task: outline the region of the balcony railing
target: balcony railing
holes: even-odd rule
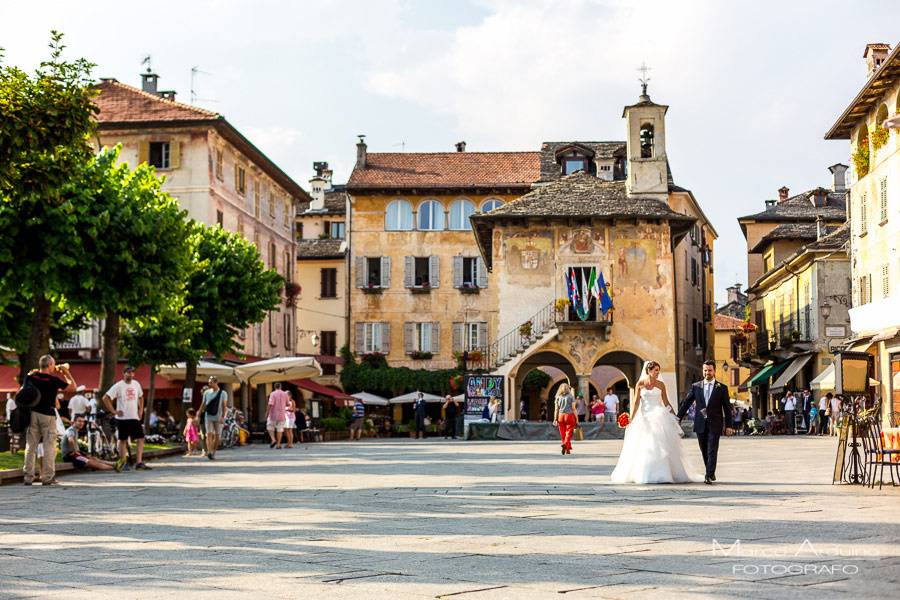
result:
[[[101,343],[100,328],[98,324],[75,333],[66,340],[58,341],[54,340],[53,344],[54,348],[64,350],[100,349]]]

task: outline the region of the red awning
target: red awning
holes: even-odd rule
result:
[[[100,376],[100,361],[91,362],[70,362],[70,371],[76,384],[85,386],[87,390],[98,389]],[[16,379],[19,371],[18,363],[14,365],[0,365],[0,393],[17,391],[19,385]],[[181,397],[181,385],[157,375],[155,393],[157,398],[170,396],[175,397]],[[142,385],[145,390],[149,390],[150,376],[149,366],[144,365],[135,370],[135,379]],[[117,365],[116,380],[121,378],[125,363]]]
[[[315,395],[324,396],[338,401],[347,402],[352,402],[356,400],[343,392],[320,384],[311,379],[305,378],[296,380],[289,382],[300,388],[310,391]]]

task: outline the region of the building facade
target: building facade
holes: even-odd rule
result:
[[[741,402],[744,406],[749,406],[749,393],[741,385],[750,376],[750,369],[741,363],[742,347],[739,341],[739,337],[742,333],[743,320],[729,315],[716,313],[714,319],[715,334],[713,349],[714,359],[716,363],[716,379],[728,385],[730,396],[734,399]]]
[[[158,175],[166,177],[162,188],[175,197],[193,219],[208,226],[219,226],[240,234],[255,245],[267,267],[278,271],[287,282],[293,282],[295,265],[294,212],[296,203],[310,201],[306,192],[219,114],[174,101],[175,92],[157,91],[158,76],[150,72],[142,74],[142,88],[138,89],[113,79],[103,79],[97,86],[99,147],[121,144],[120,160],[134,166],[146,162],[154,166]],[[295,340],[295,318],[293,308],[284,304],[269,313],[263,322],[250,327],[239,335],[245,354],[262,357],[293,355]]]
[[[346,230],[346,206],[348,198],[343,186],[331,184],[332,173],[326,162],[316,162],[316,174],[310,181],[310,201],[298,203],[296,218],[297,249],[296,280],[298,287],[296,299],[297,313],[297,354],[316,356],[322,366],[324,376],[315,379],[320,383],[339,387],[340,349],[348,343],[349,329],[348,313],[349,297]]]
[[[866,64],[867,80],[860,91],[826,134],[826,139],[849,140],[853,169],[851,179],[849,212],[850,232],[850,256],[852,275],[850,326],[855,337],[853,349],[865,350],[874,355],[876,362],[876,378],[880,383],[874,391],[884,402],[883,414],[886,422],[892,412],[900,412],[900,276],[897,242],[900,235],[900,115],[900,45],[891,50],[889,44],[868,44],[863,54]]]

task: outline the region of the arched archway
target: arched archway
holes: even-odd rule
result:
[[[575,368],[568,358],[557,352],[544,350],[536,352],[521,363],[511,377],[511,386],[515,391],[514,396],[520,404],[524,405],[525,413],[529,420],[538,420],[542,413],[541,408],[545,409],[547,415],[552,415],[552,407],[548,400],[554,397],[556,389],[563,383],[568,383],[577,389],[577,377]],[[529,373],[536,370],[544,371],[550,378],[549,384],[543,388],[535,389],[525,389],[523,385]],[[508,406],[507,410],[514,410],[514,414],[521,416],[521,406]]]
[[[606,387],[612,387],[615,394],[619,396],[619,412],[630,410],[634,386],[639,378],[644,359],[633,353],[626,351],[614,351],[602,355],[595,362],[593,372],[602,373],[608,378],[603,389],[604,395]]]

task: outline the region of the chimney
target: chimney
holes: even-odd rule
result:
[[[783,186],[778,189],[778,203],[782,203],[788,199],[789,192],[789,188],[787,186]]]
[[[458,152],[465,152],[466,150],[466,142],[464,141],[460,141],[455,144],[456,150]]]
[[[158,94],[161,98],[172,101],[175,101],[176,91],[172,90],[162,91],[158,92]]]
[[[142,82],[142,91],[150,93],[157,94],[157,89],[158,75],[149,71],[141,74]]]
[[[773,199],[769,199],[765,200],[765,206],[766,210],[770,209],[776,205],[777,201]]]
[[[827,235],[827,231],[824,219],[820,214],[816,219],[816,228],[817,240],[820,240]]]
[[[829,167],[829,171],[833,174],[833,181],[832,190],[836,192],[842,192],[846,190],[846,172],[849,168],[848,166],[840,163],[837,163]]]
[[[318,174],[309,180],[311,201],[307,211],[324,210],[325,189],[326,179]]]
[[[739,302],[739,296],[741,292],[741,283],[736,284],[725,289],[728,293],[728,303]]]
[[[357,156],[356,167],[362,169],[366,169],[367,146],[364,140],[366,135],[360,133],[358,136],[359,140],[356,145],[357,149]]]
[[[871,78],[874,73],[879,69],[890,52],[890,45],[885,43],[868,43],[864,51],[863,58],[865,59],[867,70],[867,78]]]

